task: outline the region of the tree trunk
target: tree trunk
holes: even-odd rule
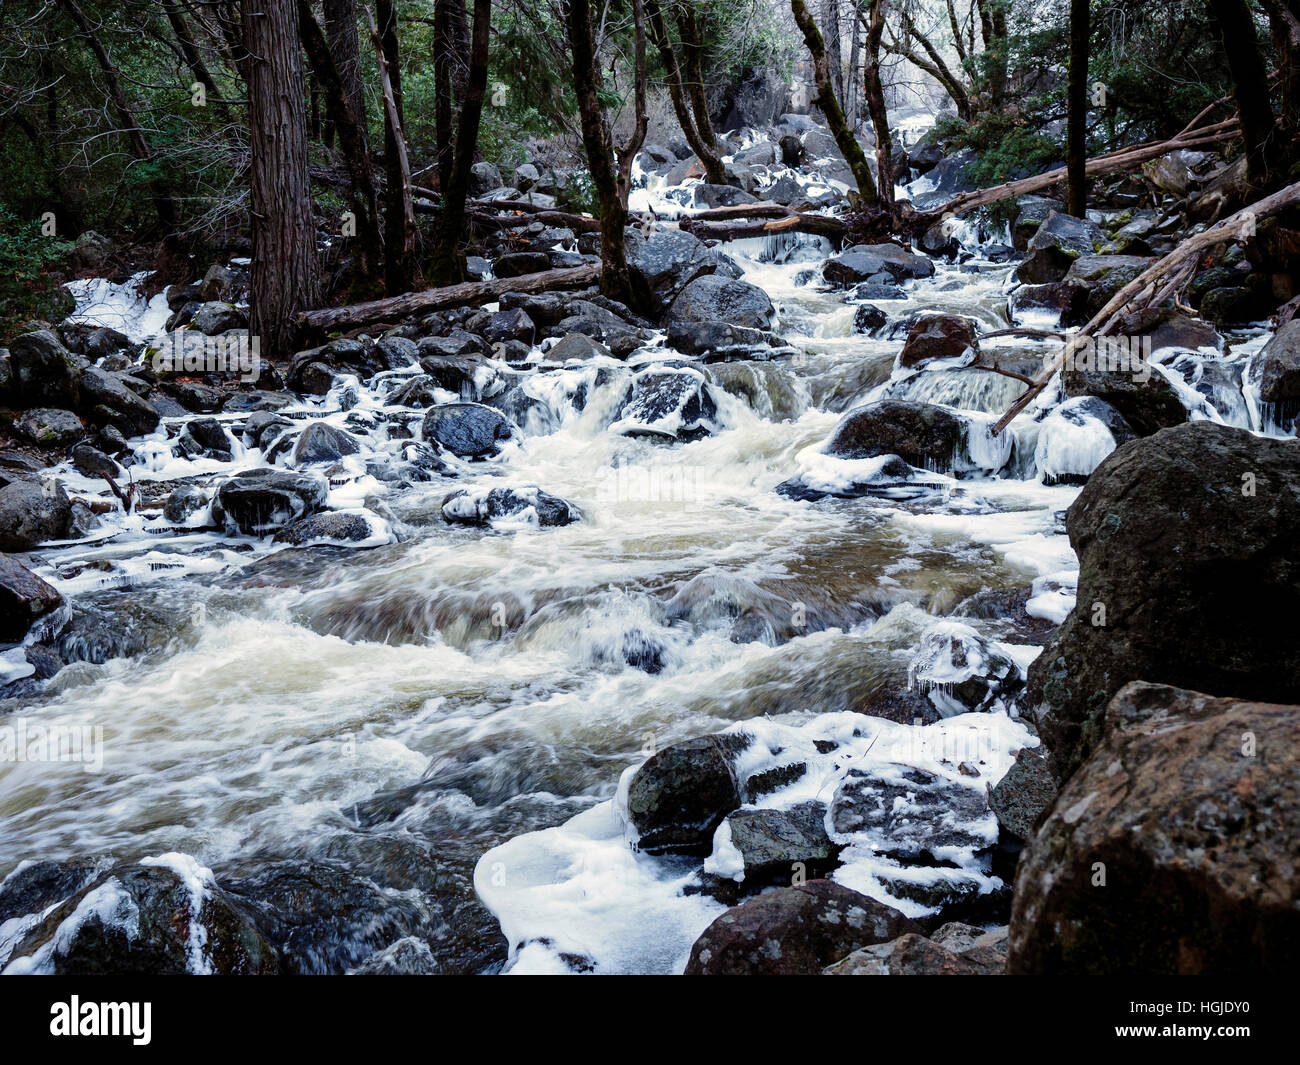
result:
[[[669,95],[684,136],[701,163],[707,180],[710,184],[726,184],[725,169],[716,150],[710,149],[700,134],[692,115],[681,72],[662,12],[656,0],[645,0],[645,10],[649,33],[664,64]]]
[[[1067,189],[1066,212],[1077,218],[1084,218],[1086,211],[1087,187],[1086,164],[1087,159],[1086,132],[1088,104],[1088,71],[1090,30],[1089,19],[1089,0],[1071,0],[1070,17],[1070,43],[1067,98]]]
[[[475,0],[468,83],[456,134],[454,159],[449,178],[442,191],[439,245],[434,264],[434,278],[444,284],[464,280],[464,265],[460,247],[466,228],[465,205],[486,88],[489,56],[491,0]]]
[[[1300,0],[1263,0],[1263,5],[1269,17],[1272,36],[1278,57],[1278,67],[1281,84],[1281,118],[1288,160],[1294,160],[1297,148],[1290,142],[1300,134]]]
[[[360,136],[363,151],[369,156],[369,144],[366,111],[361,75],[360,41],[355,0],[323,0],[324,29],[330,52],[345,94],[350,104]]]
[[[568,0],[567,29],[571,53],[574,82],[588,167],[598,200],[601,226],[601,291],[605,296],[632,305],[634,299],[625,249],[625,230],[629,215],[619,195],[619,184],[614,166],[611,136],[599,98],[601,82],[595,43],[590,0]]]
[[[648,127],[646,91],[646,39],[644,14],[642,0],[632,0],[634,35],[634,129],[625,145],[618,150],[617,188],[620,202],[625,212],[627,211],[631,187],[633,163],[645,140]]]
[[[708,108],[703,69],[703,46],[695,11],[684,8],[677,16],[677,25],[683,48],[683,55],[688,94],[692,107],[695,124],[701,140],[712,153],[719,154],[718,146]]]
[[[168,2],[165,8],[167,17],[187,65],[195,78],[202,85],[209,100],[217,101],[221,99],[217,86],[204,61],[182,12],[177,4]]]
[[[252,257],[250,284],[250,335],[260,339],[262,358],[285,359],[294,351],[292,316],[313,307],[317,299],[316,250],[308,172],[304,86],[297,7],[293,0],[240,0],[248,86],[251,161],[250,198]]]
[[[891,134],[879,66],[880,46],[888,0],[871,0],[864,61],[863,94],[876,136],[876,148],[879,194],[885,205],[892,210],[894,202],[894,181]]]
[[[1209,6],[1219,29],[1233,82],[1234,96],[1240,118],[1246,157],[1247,179],[1253,195],[1257,195],[1266,190],[1272,179],[1273,166],[1277,152],[1274,117],[1270,103],[1266,69],[1258,47],[1252,14],[1244,0],[1209,0]]]
[[[839,0],[823,0],[821,16],[822,22],[826,29],[825,41],[832,86],[842,110],[846,110],[846,98],[843,74],[843,61],[841,43],[841,21]]]
[[[847,125],[832,84],[824,40],[803,0],[791,0],[792,11],[813,59],[818,95],[815,101],[821,109],[839,148],[855,177],[861,198],[866,205],[874,205],[879,198],[865,153]]]
[[[362,274],[366,277],[373,277],[382,259],[382,233],[378,201],[364,129],[353,108],[353,100],[334,55],[313,13],[310,0],[298,0],[300,31],[308,61],[324,91],[327,116],[337,133],[348,170],[350,205],[355,215]]]
[[[434,8],[434,20],[432,50],[433,55],[435,112],[435,135],[439,188],[445,190],[450,183],[454,157],[454,108],[453,73],[456,63],[455,42],[452,32],[450,10],[457,0],[436,0]]]
[[[404,134],[396,7],[394,0],[378,0],[371,28],[382,85],[385,113],[385,289],[392,295],[412,290],[418,273],[415,251],[414,213],[410,203],[409,174]]]

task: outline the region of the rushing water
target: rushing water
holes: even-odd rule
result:
[[[902,340],[852,334],[853,306],[796,279],[828,254],[815,240],[727,248],[778,307],[778,330],[796,349],[771,361],[712,365],[721,400],[719,433],[671,446],[609,432],[609,413],[623,378],[596,388],[580,412],[567,398],[591,370],[547,370],[533,389],[550,400],[558,429],[532,436],[458,478],[391,492],[371,477],[338,486],[339,501],[382,511],[374,547],[285,550],[205,533],[160,537],[140,518],[120,518],[99,541],[40,551],[41,573],[101,618],[115,640],[140,654],[67,666],[44,693],[3,706],[29,721],[103,727],[103,767],[0,762],[0,877],[26,859],[99,855],[128,859],[181,851],[226,877],[273,865],[339,861],[392,897],[418,901],[427,925],[445,933],[444,967],[475,968],[475,950],[457,940],[474,898],[469,879],[479,857],[506,840],[583,815],[571,833],[597,868],[579,899],[509,905],[479,877],[514,941],[563,916],[605,969],[663,970],[680,964],[680,948],[627,934],[639,907],[645,923],[676,905],[688,931],[715,912],[710,899],[669,905],[677,882],[636,862],[611,823],[619,777],[652,749],[748,720],[787,725],[854,708],[881,687],[902,686],[925,624],[981,591],[1035,587],[1041,615],[1058,621],[1071,604],[1074,560],[1058,518],[1078,489],[1042,485],[1032,464],[1037,425],[1016,427],[1025,478],[944,478],[945,489],[906,503],[870,499],[790,502],[772,488],[819,461],[818,450],[844,411],[884,391],[993,416],[1013,399],[1019,384],[994,374],[946,371],[888,384]],[[438,508],[452,485],[535,485],[578,504],[584,520],[559,529],[510,524],[486,530],[445,525]],[[924,308],[971,315],[986,329],[1005,328],[1008,267],[975,260],[976,272],[946,265],[887,308],[893,319]],[[547,842],[505,852],[532,884],[561,876],[574,853]],[[783,641],[732,632],[746,607],[791,620]],[[300,413],[351,426],[338,390]],[[1046,349],[1035,342],[1005,340],[1004,363],[1038,364]],[[202,464],[162,465],[142,478],[194,473]],[[1009,639],[1022,662],[1035,652]]]

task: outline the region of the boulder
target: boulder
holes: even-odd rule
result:
[[[547,527],[562,526],[580,520],[582,514],[575,505],[561,498],[545,492],[534,486],[523,488],[495,488],[483,493],[463,489],[449,495],[444,499],[441,510],[444,520],[452,524],[486,525],[496,520],[517,517],[531,510],[538,525]]]
[[[299,467],[313,464],[335,462],[346,456],[359,453],[361,449],[359,441],[351,434],[321,421],[316,421],[308,425],[299,436],[293,451],[293,463]]]
[[[1064,278],[1068,282],[1076,282],[1089,287],[1088,308],[1090,315],[1098,313],[1106,303],[1126,285],[1146,270],[1153,263],[1151,258],[1127,255],[1082,255],[1071,264]]]
[[[301,546],[324,541],[335,543],[357,543],[369,540],[375,535],[375,528],[367,514],[359,511],[325,511],[301,519],[275,533],[275,542]]]
[[[82,370],[88,365],[85,359],[68,351],[54,332],[47,330],[40,330],[18,335],[8,344],[12,379],[10,387],[18,403],[24,406],[50,406],[63,404],[74,408],[77,392],[77,383]]]
[[[965,438],[965,425],[958,416],[940,407],[915,401],[890,399],[867,404],[849,411],[836,427],[825,449],[827,454],[846,459],[874,458],[883,455],[896,455],[912,466],[935,470],[950,470]]]
[[[195,974],[243,975],[274,974],[278,969],[276,954],[245,913],[212,879],[211,873],[184,855],[172,855],[115,867],[47,912],[38,912],[35,924],[21,934],[12,951],[5,973],[46,973],[58,975],[172,975]]]
[[[1008,315],[1015,324],[1053,328],[1057,326],[1069,328],[1085,324],[1090,317],[1088,310],[1089,287],[1079,282],[1059,281],[1018,286],[1008,297]]]
[[[1026,257],[1016,271],[1017,279],[1028,284],[1039,284],[1062,280],[1081,256],[1092,256],[1095,249],[1106,241],[1105,234],[1100,228],[1085,220],[1052,209],[1036,229],[1026,246]]]
[[[763,330],[769,329],[776,314],[771,301],[763,290],[747,282],[726,278],[716,274],[709,274],[697,278],[686,285],[673,301],[667,315],[668,324],[718,321],[744,328]]]
[[[12,481],[0,488],[0,551],[11,552],[27,551],[46,541],[62,539],[67,535],[71,514],[71,504],[62,484],[54,479],[23,479]]]
[[[626,815],[637,835],[636,846],[649,854],[710,854],[714,832],[728,814],[742,806],[740,786],[732,759],[746,744],[746,738],[725,734],[700,737],[675,744],[651,756],[634,774],[629,782],[626,800]]]
[[[1045,752],[1038,748],[1024,748],[1017,752],[1014,764],[996,785],[989,789],[989,805],[997,819],[1002,832],[1023,841],[1030,839],[1046,810],[1050,807],[1059,790]]]
[[[585,361],[592,358],[611,355],[609,349],[599,342],[579,333],[572,333],[565,336],[545,352],[545,359],[552,362]]]
[[[550,258],[547,253],[539,251],[524,251],[520,252],[511,252],[501,256],[493,263],[493,274],[500,279],[516,277],[545,271],[551,268]]]
[[[668,440],[692,440],[711,434],[717,427],[717,403],[712,390],[703,373],[693,368],[652,368],[637,373],[628,384],[609,427],[611,432]]]
[[[481,197],[504,186],[499,169],[491,162],[482,161],[473,164],[471,167],[468,192],[471,197]]]
[[[832,881],[818,879],[755,897],[723,913],[710,924],[693,945],[685,973],[691,975],[818,975],[826,966],[867,945],[893,940],[905,934],[921,932],[920,926],[888,906]]]
[[[1058,778],[1070,774],[1098,744],[1104,707],[1124,684],[1137,679],[1276,702],[1300,702],[1300,646],[1277,620],[1300,610],[1300,543],[1292,533],[1300,519],[1300,442],[1257,437],[1245,430],[1202,421],[1173,428],[1120,446],[1097,469],[1067,513],[1066,528],[1080,563],[1077,605],[1029,669],[1024,705],[1049,749]]]
[[[1149,364],[1135,371],[1131,364],[1110,369],[1095,365],[1090,368],[1076,360],[1073,367],[1064,368],[1061,375],[1064,394],[1068,397],[1091,396],[1103,401],[1120,414],[1133,432],[1140,436],[1148,436],[1162,429],[1180,425],[1188,420],[1188,412],[1172,383],[1160,370]],[[1105,361],[1104,348],[1099,346],[1096,350],[1098,363]]]
[[[888,275],[881,280],[898,281],[930,277],[934,274],[934,265],[927,257],[910,252],[896,245],[895,244],[855,245],[828,261],[823,268],[823,276],[827,282],[842,288],[877,279],[879,275]]]
[[[832,838],[853,836],[856,842],[867,841],[874,852],[907,862],[924,862],[948,848],[967,848],[977,851],[990,847],[996,838],[996,826],[983,789],[946,778],[919,767],[901,764],[887,764],[862,770],[850,768],[837,788],[828,811]]]
[[[1300,953],[1300,794],[1300,707],[1217,697],[1159,684],[1133,682],[1120,689],[1106,707],[1096,749],[1071,778],[1021,856],[1010,929],[1009,972],[1023,974],[1137,975],[1208,974],[1223,978],[1288,978]]]
[[[328,495],[328,481],[316,474],[281,471],[262,468],[240,473],[221,483],[216,492],[212,506],[214,519],[229,531],[258,536],[266,535],[322,509]]]
[[[88,367],[81,372],[77,382],[77,409],[99,425],[111,425],[129,437],[153,432],[160,420],[156,408],[125,385],[119,376],[95,367]]]
[[[247,316],[232,304],[225,302],[212,301],[201,305],[192,317],[191,325],[206,336],[215,336],[233,329],[246,329],[248,325]]]
[[[827,806],[822,802],[807,801],[783,810],[746,808],[735,811],[727,817],[723,831],[743,861],[743,875],[747,882],[776,876],[788,882],[797,862],[807,871],[826,872],[833,866],[839,849],[830,839],[823,824]]]
[[[1058,200],[1032,195],[1024,195],[1016,199],[1017,213],[1011,229],[1014,249],[1025,252],[1030,241],[1044,221],[1054,212],[1064,212],[1064,205]]]
[[[855,976],[860,975],[1002,975],[1006,973],[1008,935],[1006,925],[989,930],[951,921],[929,937],[915,933],[906,934],[895,940],[858,949],[839,962],[824,969],[823,975]]]
[[[211,494],[199,484],[182,484],[172,491],[164,504],[163,513],[166,520],[178,525],[187,524],[192,515],[207,508]]]
[[[899,357],[899,366],[913,368],[934,360],[953,360],[952,365],[964,366],[973,363],[979,356],[979,344],[976,324],[968,318],[949,314],[921,316],[912,326]]]
[[[1246,373],[1246,379],[1258,390],[1260,399],[1265,403],[1278,404],[1294,404],[1300,401],[1300,319],[1294,318],[1279,328],[1274,335],[1252,359]]]
[[[232,457],[231,442],[220,422],[213,418],[201,418],[189,420],[177,441],[177,446],[183,454],[190,458],[212,458],[228,462]]]
[[[35,408],[25,412],[14,419],[13,428],[16,434],[44,448],[60,448],[69,446],[87,434],[84,425],[78,416],[67,410],[44,408]]]
[[[52,613],[63,605],[64,600],[58,591],[16,559],[0,553],[0,643],[20,643],[36,621]]]
[[[461,402],[436,406],[430,409],[423,421],[423,438],[458,456],[468,458],[486,458],[496,455],[508,440],[518,433],[511,422],[500,412],[481,404]]]

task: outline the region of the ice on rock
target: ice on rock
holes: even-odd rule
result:
[[[942,715],[949,716],[980,710],[1007,709],[1011,698],[1024,682],[1023,670],[1013,656],[966,624],[953,620],[942,620],[931,625],[923,635],[920,646],[909,664],[909,687],[924,692]]]

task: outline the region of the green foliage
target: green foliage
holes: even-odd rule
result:
[[[35,317],[63,318],[68,312],[69,293],[61,286],[58,270],[73,246],[69,240],[42,235],[39,219],[22,219],[0,202],[0,335],[7,334],[17,322]]]

